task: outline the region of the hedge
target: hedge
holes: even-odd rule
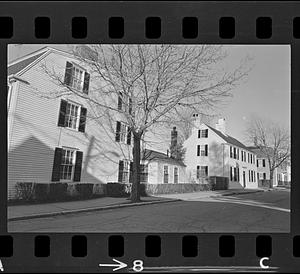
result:
[[[211,187],[211,190],[227,190],[229,186],[229,178],[225,177],[216,176],[213,176],[209,177],[209,183]]]
[[[145,193],[149,195],[162,194],[186,193],[192,192],[205,191],[212,189],[211,188],[209,184],[199,184],[183,183],[175,184],[171,183],[169,184],[141,184],[142,188],[144,188],[145,189],[141,189],[142,194]]]

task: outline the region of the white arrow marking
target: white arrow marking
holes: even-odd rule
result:
[[[112,260],[117,263],[119,264],[99,264],[100,268],[101,266],[104,267],[117,267],[112,270],[115,271],[116,271],[121,269],[127,267],[127,264],[126,264],[115,259]]]

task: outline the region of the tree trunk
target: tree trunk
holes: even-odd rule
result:
[[[270,170],[270,181],[269,188],[273,188],[273,170]]]
[[[133,133],[134,138],[133,157],[133,180],[132,184],[131,197],[130,196],[131,202],[139,202],[140,200],[140,157],[141,153],[140,149],[141,143],[141,134],[139,133]]]

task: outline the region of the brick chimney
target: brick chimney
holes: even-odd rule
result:
[[[171,140],[170,155],[171,158],[176,158],[176,151],[177,141],[178,133],[175,126],[174,128],[173,126],[173,130],[171,132]]]
[[[216,127],[215,128],[221,132],[225,135],[226,135],[226,125],[225,118],[221,118],[221,120],[220,118],[216,124]]]

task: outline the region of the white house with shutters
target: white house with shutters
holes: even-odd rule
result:
[[[184,161],[187,171],[187,176],[191,182],[200,183],[205,181],[208,176],[217,176],[229,178],[229,188],[258,188],[257,176],[256,155],[241,142],[226,133],[226,126],[225,119],[220,119],[214,128],[202,122],[198,113],[193,116],[194,124],[191,136],[185,141],[184,146],[186,148],[185,161]]]
[[[66,52],[52,48],[46,47],[16,60],[8,64],[8,76],[7,80],[8,92],[8,133],[8,197],[13,198],[16,182],[34,182],[38,183],[67,182],[71,184],[75,182],[86,183],[129,182],[130,164],[132,152],[132,136],[126,125],[122,121],[121,115],[117,114],[111,125],[105,125],[93,118],[98,110],[85,99],[100,86],[93,76],[83,64],[72,55]],[[112,102],[120,111],[125,108],[120,93]],[[68,86],[76,90],[80,97],[66,91]],[[55,82],[49,73],[53,72],[60,77]]]

